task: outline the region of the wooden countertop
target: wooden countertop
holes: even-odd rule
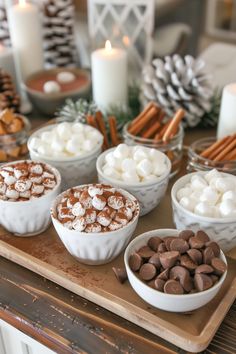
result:
[[[185,353],[176,347],[154,335],[114,314],[72,293],[36,274],[1,257],[0,258],[0,318],[47,346],[58,353],[90,353],[94,354],[115,353],[149,354],[154,353],[162,354]],[[205,353],[235,353],[236,343],[236,302],[235,302]],[[200,137],[214,135],[214,130],[195,129],[186,133],[185,143],[188,144]],[[33,120],[33,126],[37,125],[42,120]],[[35,292],[40,293],[40,297],[35,298]],[[236,250],[231,255],[236,258]]]

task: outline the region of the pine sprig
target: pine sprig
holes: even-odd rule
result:
[[[89,115],[94,115],[98,109],[96,104],[93,101],[89,102],[86,100],[82,98],[81,98],[76,101],[74,101],[71,99],[67,99],[64,106],[57,112],[57,116],[65,118],[69,121],[77,121],[83,123],[87,122],[86,121],[86,116]]]
[[[217,125],[219,117],[220,109],[222,94],[222,90],[218,88],[219,89],[216,89],[212,97],[211,102],[211,109],[209,112],[205,112],[205,113],[201,119],[199,126],[207,128],[214,127]]]

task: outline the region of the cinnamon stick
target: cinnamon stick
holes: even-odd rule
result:
[[[129,133],[135,135],[136,135],[142,131],[142,130],[149,121],[157,114],[159,109],[158,108],[153,106],[148,111],[136,124],[132,125],[129,129]]]
[[[212,160],[228,146],[234,139],[234,137],[233,136],[229,136],[223,141],[224,142],[217,147],[219,148],[217,148],[211,152],[211,153],[208,157],[208,159]]]
[[[205,158],[208,158],[212,153],[213,152],[226,141],[229,137],[229,136],[225,137],[224,138],[217,141],[210,146],[199,155]]]
[[[161,125],[159,121],[157,121],[149,127],[150,128],[146,130],[142,135],[142,137],[147,139],[152,137],[159,129]]]
[[[159,132],[155,135],[154,140],[157,141],[161,140],[167,129],[171,122],[171,120],[170,120],[161,128],[160,132]]]
[[[225,162],[227,160],[231,161],[236,160],[236,148],[234,149],[227,154],[224,158]]]
[[[130,127],[132,127],[136,125],[140,120],[141,119],[145,116],[152,107],[155,106],[157,107],[154,102],[149,102],[142,112],[132,121]]]
[[[216,161],[220,161],[226,158],[224,157],[232,150],[236,147],[236,134],[235,134],[232,136],[233,140],[228,144],[227,145],[213,160]]]
[[[113,116],[109,116],[111,117],[108,117],[109,128],[110,130],[110,134],[112,145],[113,146],[117,146],[119,143],[119,139],[117,129],[117,125],[116,118]]]
[[[86,120],[87,124],[88,124],[93,127],[97,129],[98,129],[98,127],[96,123],[95,117],[92,115],[87,115]]]
[[[165,142],[169,140],[172,134],[174,136],[178,130],[178,129],[180,122],[183,118],[185,114],[185,111],[183,109],[179,109],[175,114],[175,115],[171,121],[171,122],[166,131],[163,137],[163,141]]]
[[[106,129],[105,124],[102,113],[99,110],[95,115],[95,119],[99,129],[102,134],[104,138],[104,142],[103,147],[105,149],[109,147],[109,145]]]

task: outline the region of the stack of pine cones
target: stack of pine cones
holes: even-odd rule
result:
[[[11,108],[13,111],[18,113],[20,110],[20,98],[17,93],[14,86],[11,76],[6,72],[2,69],[0,67],[0,111],[1,111],[7,108]]]
[[[45,64],[46,62],[47,67],[64,67],[75,66],[76,62],[76,53],[74,35],[74,7],[73,0],[43,0],[43,18],[44,40]]]
[[[10,37],[9,32],[9,26],[7,21],[7,17],[6,8],[4,2],[4,0],[0,0],[0,43],[4,45],[6,47],[10,47],[11,45]]]

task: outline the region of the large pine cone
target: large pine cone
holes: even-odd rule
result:
[[[210,75],[206,74],[204,70],[205,64],[203,60],[199,59],[194,59],[192,56],[188,55],[183,58],[178,55],[171,56],[173,57],[167,56],[163,59],[158,58],[153,60],[151,65],[144,68],[143,73],[142,99],[144,104],[146,104],[150,101],[156,101],[166,112],[169,116],[173,116],[177,109],[182,108],[185,110],[186,114],[184,120],[185,125],[192,127],[196,126],[200,121],[205,112],[209,112],[212,104],[213,89],[211,83],[211,79]]]

